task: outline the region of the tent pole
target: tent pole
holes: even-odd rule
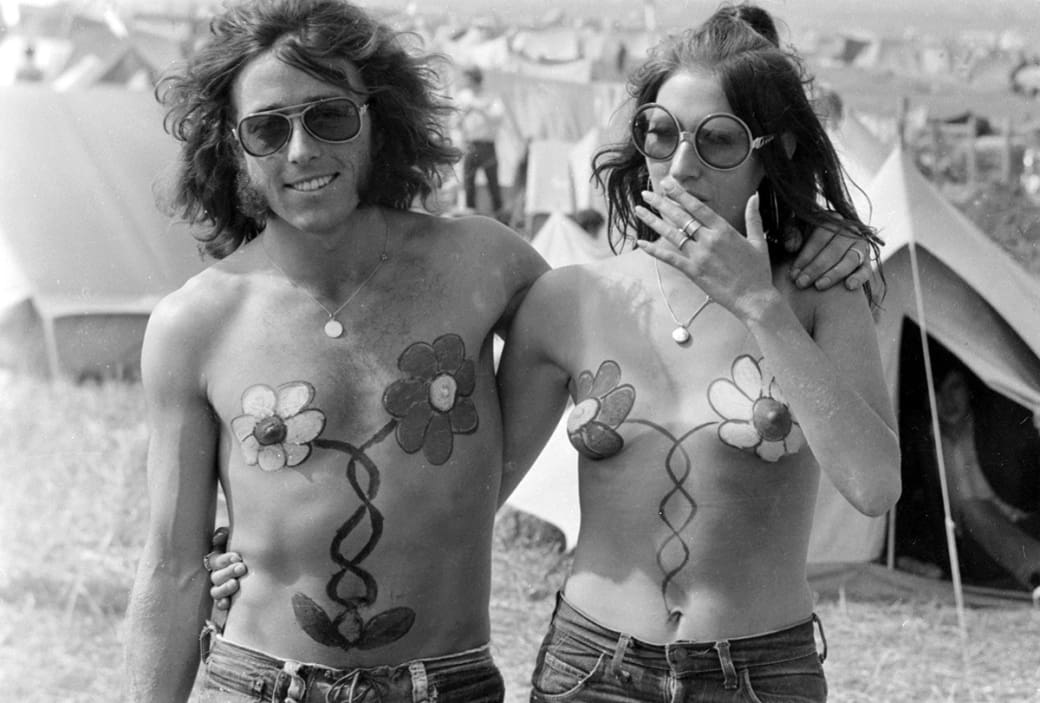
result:
[[[895,560],[894,553],[895,549],[896,515],[897,506],[894,505],[887,513],[886,534],[887,532],[887,548],[886,567],[890,570],[895,569]]]
[[[44,337],[47,360],[51,381],[57,381],[60,376],[60,363],[57,348],[55,322],[53,316],[40,313],[41,320]]]
[[[951,567],[951,573],[960,633],[963,640],[967,639],[963,592],[955,534],[955,524],[951,514],[946,469],[942,450],[932,365],[929,351],[927,329],[915,240],[911,232],[908,244],[921,343],[923,355],[934,442],[942,497],[947,544]]]

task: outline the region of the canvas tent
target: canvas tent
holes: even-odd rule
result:
[[[925,453],[928,460],[915,464],[913,442],[929,434],[926,424],[913,418],[927,411],[914,406],[926,390],[911,368],[921,369],[922,347],[919,328],[924,327],[931,347],[966,367],[984,387],[987,412],[981,413],[976,434],[980,461],[998,492],[1003,488],[1006,497],[1036,503],[1036,431],[1030,417],[1040,406],[1040,329],[1035,322],[1040,314],[1040,283],[937,193],[915,168],[908,155],[898,150],[886,162],[869,190],[874,201],[885,205],[876,214],[886,225],[885,270],[890,279],[890,296],[878,326],[888,386],[897,400],[904,440],[904,497],[911,498],[917,487],[934,494],[938,487],[926,474],[936,472],[933,448]],[[916,241],[921,302],[913,301],[911,261],[908,243]],[[1022,450],[1033,453],[1033,462],[1015,465],[1014,454]],[[898,528],[891,542],[897,555],[905,547]],[[906,524],[906,516],[922,508],[908,505],[895,525]],[[947,556],[942,549],[933,549],[933,557],[942,564]],[[908,390],[916,386],[922,389],[916,396]],[[1001,445],[994,453],[985,445]]]
[[[41,86],[4,87],[0,96],[0,125],[7,136],[0,149],[0,237],[0,269],[19,281],[2,289],[6,298],[0,301],[0,364],[37,372],[69,375],[75,378],[135,375],[145,323],[155,302],[204,267],[187,227],[172,224],[158,211],[153,190],[176,159],[176,143],[162,129],[162,113],[151,93],[99,87],[88,91],[58,93]]]

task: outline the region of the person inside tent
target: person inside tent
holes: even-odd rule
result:
[[[1011,575],[1019,585],[1040,592],[1040,510],[1027,511],[1005,500],[995,492],[985,474],[976,444],[977,431],[971,380],[966,370],[956,366],[946,371],[937,383],[936,402],[942,449],[951,509],[957,532],[959,552],[965,573],[975,578],[983,578],[1004,572]]]

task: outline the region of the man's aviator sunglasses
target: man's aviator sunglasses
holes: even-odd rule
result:
[[[322,142],[335,144],[350,142],[360,134],[362,123],[362,116],[367,110],[368,104],[359,105],[352,99],[345,97],[337,97],[318,100],[275,110],[254,113],[246,116],[239,121],[234,134],[244,150],[253,157],[263,157],[276,153],[290,141],[293,130],[293,118],[298,117],[307,134]]]
[[[647,158],[655,160],[668,160],[675,154],[681,142],[686,141],[690,143],[701,162],[712,169],[723,171],[735,170],[750,157],[751,153],[772,141],[773,135],[753,137],[750,129],[746,123],[735,115],[724,113],[715,113],[705,116],[692,131],[684,131],[675,116],[660,104],[649,103],[640,107],[634,115],[631,125],[631,135],[636,149]]]

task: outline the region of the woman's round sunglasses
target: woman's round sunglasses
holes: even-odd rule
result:
[[[293,130],[293,118],[299,117],[300,122],[307,133],[319,141],[335,144],[349,142],[360,134],[362,123],[362,116],[367,110],[368,104],[359,105],[352,99],[345,97],[336,97],[318,100],[273,110],[254,113],[246,116],[239,121],[234,132],[243,149],[253,157],[264,157],[279,151],[291,138]]]
[[[748,159],[753,151],[762,147],[773,139],[773,135],[753,137],[749,126],[737,116],[726,113],[715,113],[705,116],[692,131],[684,131],[675,116],[660,104],[647,103],[636,111],[631,124],[631,135],[636,149],[647,158],[655,160],[668,160],[674,155],[682,141],[690,142],[700,161],[714,170],[725,171],[736,169]]]

